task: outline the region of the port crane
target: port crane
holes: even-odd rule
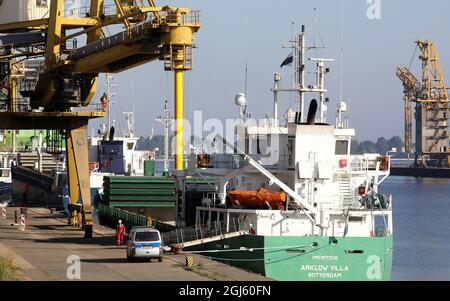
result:
[[[444,77],[436,45],[433,41],[428,41],[418,40],[416,43],[420,53],[422,72],[420,81],[407,67],[397,67],[397,75],[403,83],[405,98],[405,148],[407,153],[413,153],[413,121],[415,116],[416,136],[415,142],[416,150],[416,158],[419,156],[427,156],[436,162],[441,166],[450,166],[449,131],[449,124],[450,102],[448,94],[448,89],[445,83]],[[413,104],[415,104],[415,114],[413,110]]]
[[[90,119],[104,117],[106,113],[93,103],[99,73],[118,73],[152,61],[162,60],[166,71],[174,72],[176,136],[176,169],[183,169],[183,72],[191,70],[193,61],[194,35],[200,28],[199,12],[188,9],[168,6],[156,6],[155,1],[115,0],[113,5],[107,6],[104,0],[91,0],[89,6],[81,10],[80,15],[72,15],[64,9],[64,0],[51,0],[48,17],[39,19],[4,24],[0,24],[0,129],[44,129],[63,132],[66,143],[70,202],[69,207],[73,223],[84,228],[85,237],[92,237],[93,221],[93,211],[91,201],[88,162],[87,127]],[[123,24],[124,31],[109,36],[105,32],[107,26]],[[85,45],[78,47],[78,41],[85,39]]]

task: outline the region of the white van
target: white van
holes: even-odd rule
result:
[[[158,263],[163,261],[163,246],[160,232],[154,228],[148,227],[133,227],[130,232],[128,241],[127,246],[127,260],[132,261],[136,259],[158,259]]]

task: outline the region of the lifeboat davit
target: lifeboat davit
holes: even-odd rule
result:
[[[286,199],[286,194],[283,192],[271,192],[263,188],[258,189],[260,190],[234,190],[227,193],[233,204],[240,206],[241,208],[254,209],[268,209],[268,204],[274,210],[283,210]]]

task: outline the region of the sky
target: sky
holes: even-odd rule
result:
[[[283,87],[290,87],[293,69],[289,66],[280,71],[280,64],[291,51],[281,46],[288,43],[292,35],[292,22],[295,21],[295,30],[299,32],[302,24],[307,25],[307,31],[312,32],[316,18],[325,49],[308,52],[308,57],[317,56],[337,60],[329,64],[331,72],[327,78],[328,96],[331,101],[328,106],[328,122],[333,123],[340,92],[341,47],[343,47],[343,99],[349,105],[350,126],[356,128],[358,140],[375,140],[379,137],[403,136],[403,87],[395,72],[398,65],[410,66],[415,48],[414,41],[418,39],[433,39],[437,45],[446,78],[450,78],[450,42],[448,38],[450,2],[446,0],[378,0],[381,8],[379,19],[369,19],[367,11],[374,0],[237,0],[221,1],[215,0],[169,1],[157,0],[157,5],[171,5],[200,10],[202,27],[196,36],[193,71],[186,73],[185,88],[185,117],[192,121],[195,111],[203,111],[203,119],[216,118],[223,120],[238,117],[238,110],[233,101],[237,93],[244,91],[246,57],[248,60],[248,109],[254,117],[261,118],[272,112],[272,101],[273,73],[281,71]],[[149,136],[153,127],[155,135],[162,133],[162,126],[153,120],[163,113],[166,98],[173,109],[173,74],[164,71],[162,62],[157,61],[114,75],[115,93],[112,116],[119,127],[127,127],[121,112],[134,110],[137,135]],[[291,95],[283,93],[280,97],[280,116],[294,104]],[[106,89],[103,74],[98,87],[97,101]],[[417,75],[419,70],[418,55],[413,60],[412,68]],[[312,47],[313,37],[312,33],[307,36],[307,44]],[[308,65],[310,71],[314,66]]]

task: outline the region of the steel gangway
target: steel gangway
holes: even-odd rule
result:
[[[204,225],[196,225],[198,226],[179,228],[170,232],[161,233],[163,242],[165,246],[171,246],[177,249],[181,249],[206,243],[249,234],[250,232],[251,226],[249,222],[238,219],[231,219],[228,221],[212,221]]]

